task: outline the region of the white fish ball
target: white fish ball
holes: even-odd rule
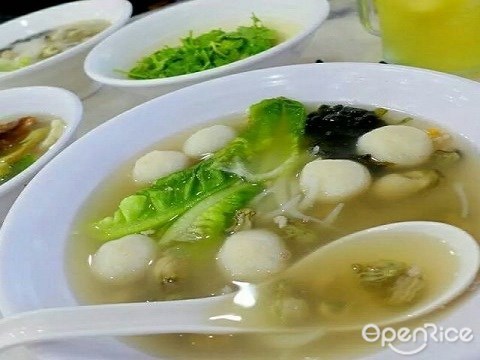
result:
[[[189,156],[197,158],[210,154],[226,146],[229,142],[235,138],[236,134],[235,130],[232,127],[224,125],[214,125],[197,131],[186,140],[183,147],[183,151]]]
[[[156,255],[157,248],[156,244],[152,239],[144,235],[135,234],[125,236],[121,238],[107,242],[100,247],[94,255],[91,262],[91,269],[94,275],[101,280],[108,282],[119,284],[127,284],[138,280],[144,277],[146,272]]]
[[[440,176],[438,172],[434,170],[427,170],[420,170],[410,171],[403,173],[393,173],[382,176],[375,181],[372,186],[372,193],[377,197],[388,200],[398,200],[412,196],[434,186],[438,183]]]
[[[399,125],[389,125],[372,130],[365,134],[358,139],[357,146],[357,152],[362,155],[369,154],[376,160],[406,167],[419,165],[427,161],[434,151],[433,143],[425,131],[411,126]]]
[[[162,177],[169,175],[174,172],[182,170],[189,166],[190,159],[180,151],[164,151],[154,150],[140,157],[136,162],[133,169],[133,178],[136,182],[143,183],[150,183]]]
[[[218,261],[221,268],[234,280],[252,282],[258,282],[263,280],[273,274],[277,273],[286,267],[290,254],[278,235],[270,231],[262,229],[256,229],[237,232],[226,239],[218,254]]]
[[[327,203],[335,203],[343,201],[358,195],[368,189],[371,183],[371,176],[367,168],[361,164],[351,160],[331,159],[326,159],[322,160],[315,160],[306,164],[301,172],[299,180],[302,191],[305,193],[305,199],[307,203],[312,203],[316,201]]]

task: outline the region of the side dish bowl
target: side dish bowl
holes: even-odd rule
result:
[[[151,97],[157,96],[182,87],[210,79],[234,73],[273,66],[286,65],[298,62],[303,49],[329,14],[329,3],[324,0],[305,0],[300,7],[295,0],[248,0],[244,1],[224,0],[203,0],[180,3],[152,13],[138,19],[99,44],[90,52],[85,61],[85,71],[93,79],[101,83],[122,88],[129,91],[139,92]],[[122,71],[128,71],[140,58],[166,46],[178,46],[181,38],[188,37],[190,30],[194,37],[215,29],[231,31],[240,26],[251,26],[253,14],[260,19],[264,25],[278,31],[282,39],[276,46],[255,55],[218,67],[189,74],[156,79],[139,80],[127,78]]]
[[[83,112],[83,107],[81,101],[76,95],[65,89],[53,87],[33,86],[35,87],[26,87],[14,88],[0,91],[0,104],[1,114],[0,123],[4,123],[5,119],[12,120],[12,118],[27,116],[37,116],[60,119],[64,124],[64,128],[59,138],[34,162],[28,167],[17,175],[0,185],[0,218],[3,222],[4,217],[19,194],[35,174],[74,139],[75,132],[82,118]]]
[[[154,99],[121,114],[95,129],[67,148],[45,167],[28,185],[12,207],[0,232],[0,310],[6,317],[26,311],[52,307],[75,306],[80,303],[72,289],[66,266],[66,251],[72,232],[72,225],[95,190],[106,180],[128,162],[149,150],[161,140],[195,126],[244,114],[250,105],[266,98],[287,97],[313,106],[322,103],[341,103],[353,106],[369,105],[397,110],[421,118],[428,119],[479,148],[480,144],[480,124],[479,120],[480,84],[461,78],[436,72],[394,65],[355,63],[328,63],[285,66],[237,74],[194,85]],[[153,356],[128,346],[117,339],[100,337],[93,339],[79,339],[31,346],[31,350],[42,360],[65,359],[74,354],[87,359],[154,359]],[[480,324],[470,318],[480,304],[480,291],[472,291],[438,320],[444,328],[453,327],[458,329],[468,326],[476,333],[480,332]],[[466,344],[430,342],[421,354],[430,357],[476,359],[480,350],[479,341]],[[376,343],[378,351],[361,359],[386,359],[393,354],[389,348]]]
[[[110,23],[106,28],[84,41],[57,54],[16,70],[0,72],[0,89],[27,86],[49,86],[62,87],[75,93],[82,98],[87,96],[97,90],[101,84],[95,82],[84,73],[83,62],[88,52],[93,46],[125,24],[130,18],[132,11],[132,4],[126,0],[80,0],[66,3],[50,7],[15,18],[0,25],[0,48],[5,48],[14,42],[37,35],[43,32],[55,29],[61,26],[72,24],[80,21],[99,20],[105,20]]]

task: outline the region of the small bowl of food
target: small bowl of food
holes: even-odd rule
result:
[[[460,264],[456,251],[436,238],[410,233],[385,232],[386,236],[332,253],[324,262],[307,263],[299,280],[283,276],[312,252],[349,234],[387,224],[414,221],[433,221],[454,225],[479,240],[480,128],[478,124],[480,84],[466,79],[432,71],[392,65],[358,63],[300,64],[259,70],[203,82],[148,101],[112,119],[76,141],[52,161],[28,184],[13,206],[0,230],[0,310],[7,317],[38,309],[112,303],[179,301],[186,307],[187,299],[226,295],[240,289],[241,296],[227,307],[215,307],[208,319],[232,326],[280,327],[287,331],[301,325],[320,332],[228,335],[202,334],[175,334],[158,336],[74,338],[30,345],[39,359],[67,359],[74,353],[85,359],[224,358],[264,359],[267,353],[276,358],[297,359],[306,357],[387,359],[393,350],[377,341],[367,346],[357,332],[329,331],[357,324],[382,324],[391,317],[413,314],[455,282]],[[403,326],[413,329],[428,322],[459,329],[468,326],[475,333],[480,332],[480,323],[470,320],[480,305],[480,289],[473,287],[460,298]],[[456,358],[458,343],[431,343],[421,352],[429,357]],[[480,343],[470,342],[463,349],[462,358],[476,359],[480,350]],[[257,284],[269,284],[268,292],[258,292]]]
[[[3,220],[10,207],[21,191],[35,174],[48,162],[74,139],[74,135],[77,127],[82,118],[83,110],[82,104],[78,96],[65,89],[60,88],[39,86],[33,87],[14,88],[0,91],[0,108],[2,114],[0,118],[0,219]]]
[[[133,22],[99,44],[90,52],[85,61],[85,71],[93,79],[99,82],[154,97],[182,87],[217,77],[248,70],[295,63],[299,61],[302,51],[316,31],[327,17],[329,12],[329,3],[324,0],[304,0],[301,7],[295,0],[248,0],[244,1],[226,0],[204,0],[183,2],[152,13]]]
[[[132,4],[126,0],[83,0],[70,2],[46,8],[11,20],[0,24],[0,89],[29,86],[47,86],[62,87],[75,93],[82,98],[87,96],[99,88],[101,84],[95,82],[84,73],[83,62],[88,52],[93,46],[125,24],[130,18],[132,11]]]

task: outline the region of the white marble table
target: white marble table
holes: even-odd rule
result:
[[[299,60],[299,63],[312,63],[319,59],[325,62],[377,62],[381,60],[381,47],[380,40],[374,36],[367,33],[360,24],[357,17],[355,0],[330,0],[331,6],[331,12],[329,17],[316,34],[310,45]],[[78,136],[84,135],[92,129],[113,117],[127,110],[144,102],[148,99],[138,95],[124,92],[115,88],[104,86],[94,94],[83,100],[85,115],[78,132]],[[0,360],[41,360],[24,348],[17,348],[0,354]],[[101,360],[99,359],[87,359],[91,360]]]

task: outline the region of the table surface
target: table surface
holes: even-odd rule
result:
[[[329,17],[316,33],[311,43],[305,50],[298,62],[303,63],[312,63],[319,59],[325,62],[378,62],[382,60],[380,39],[366,32],[362,27],[357,16],[355,0],[330,0],[331,10]],[[83,136],[97,126],[119,114],[150,99],[137,94],[133,94],[113,87],[103,86],[96,92],[83,100],[84,110],[84,118],[78,130],[78,136]],[[16,348],[0,354],[0,360],[39,360],[25,348]]]

